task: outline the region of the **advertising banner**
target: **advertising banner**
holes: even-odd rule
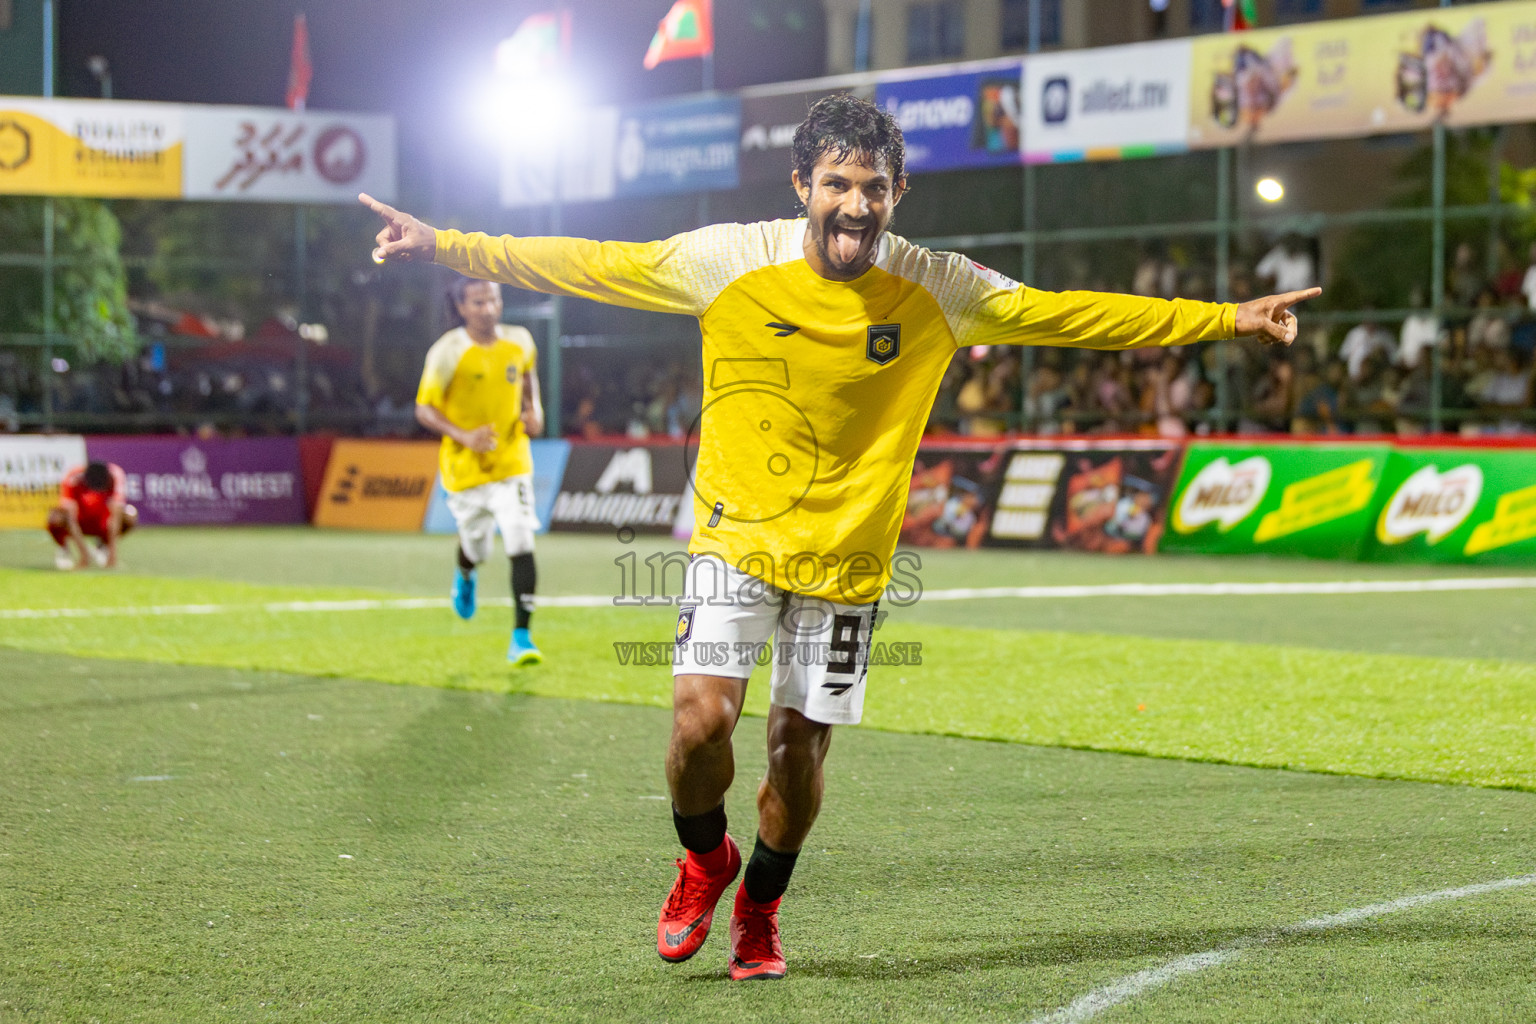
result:
[[[304,524],[305,520],[298,443],[292,438],[194,440],[177,437],[92,437],[85,444],[90,459],[115,463],[125,471],[128,501],[138,508],[140,525]]]
[[[626,527],[643,534],[670,534],[682,501],[692,499],[685,446],[678,444],[621,446],[579,443],[571,445],[559,492],[548,518],[550,528],[557,531],[614,532]]]
[[[1209,442],[1189,443],[1159,550],[1216,553],[1263,553],[1351,559],[1359,556],[1371,523],[1374,499],[1391,449],[1384,445],[1318,445],[1294,446]]]
[[[1056,441],[1034,441],[1004,445],[987,502],[991,520],[984,534],[984,544],[995,547],[1062,548],[1111,553],[1150,553],[1155,550],[1166,516],[1167,502],[1177,472],[1180,446],[1166,441],[1100,441],[1077,439]]]
[[[84,438],[77,436],[44,436],[16,435],[0,438],[0,529],[11,528],[41,529],[46,525],[47,513],[58,503],[60,482],[68,471],[87,462]]]
[[[910,174],[969,167],[1016,164],[1020,162],[1020,100],[1022,68],[1019,62],[1009,62],[988,70],[937,77],[883,82],[876,85],[875,100],[899,121],[906,143],[906,169]]]
[[[547,204],[554,201],[573,202],[609,199],[615,195],[615,148],[620,110],[612,105],[573,111],[555,144],[531,143],[527,134],[509,125],[501,142],[500,199],[503,207],[514,208]]]
[[[789,184],[791,171],[791,149],[795,130],[805,118],[811,104],[829,93],[823,92],[798,92],[796,93],[761,96],[744,96],[742,100],[739,163],[739,177],[741,185]]]
[[[152,198],[176,198],[182,194],[186,107],[172,104],[0,97],[0,194]]]
[[[439,443],[427,441],[337,440],[333,445],[314,519],[316,526],[411,532],[420,531],[437,472]]]
[[[737,161],[741,126],[741,101],[735,95],[677,100],[621,109],[615,153],[615,194],[622,197],[736,188],[738,181]]]
[[[982,543],[990,525],[998,480],[1007,457],[1007,445],[923,445],[915,460],[906,510],[899,537],[899,543],[928,547],[947,548],[953,547],[978,548]]]
[[[1367,538],[1366,557],[1372,560],[1511,563],[1536,564],[1536,450],[1455,449],[1395,450],[1388,462],[1372,527]]]
[[[323,112],[297,112],[276,108],[189,105],[183,108],[186,127],[184,198],[210,200],[313,203],[355,203],[360,190],[390,203],[396,194],[395,124],[390,116]]]
[[[550,526],[550,518],[560,487],[571,446],[569,441],[559,439],[539,439],[530,442],[533,465],[535,508],[539,521],[538,533],[548,533]],[[439,477],[435,484],[423,527],[424,532],[431,534],[450,534],[456,532],[456,523],[446,503],[447,493]]]
[[[1024,64],[1023,149],[1026,163],[1135,157],[1181,151],[1187,148],[1191,43],[1187,39],[1031,56]]]
[[[1536,117],[1536,3],[1521,0],[1353,19],[1330,20],[1291,27],[1196,38],[1192,44],[1190,98],[1190,145],[1202,147],[1413,131],[1428,127],[1438,118],[1453,126],[1524,121]]]

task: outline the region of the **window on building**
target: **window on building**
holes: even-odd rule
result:
[[[1322,0],[1276,0],[1276,20],[1281,23],[1321,19],[1323,13],[1323,7]]]
[[[1030,43],[1030,14],[1031,0],[1002,0],[1002,48],[1007,49],[1027,49]],[[1045,46],[1059,45],[1061,41],[1061,0],[1038,0],[1040,23],[1040,45]]]
[[[1224,8],[1221,0],[1190,0],[1190,29],[1194,32],[1209,32],[1222,30],[1224,26]]]
[[[962,57],[964,52],[964,0],[933,0],[913,4],[908,8],[907,57],[909,62]]]

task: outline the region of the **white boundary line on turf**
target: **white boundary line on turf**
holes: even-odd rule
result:
[[[1423,580],[1331,581],[1316,582],[1117,584],[946,589],[922,592],[918,601],[953,601],[987,599],[1049,599],[1111,597],[1230,596],[1274,596],[1418,593],[1489,590],[1536,589],[1536,577],[1467,577]],[[403,598],[301,601],[222,605],[216,604],[161,605],[92,608],[0,609],[0,620],[31,619],[206,615],[255,612],[290,613],[433,609],[450,607],[448,598]],[[634,598],[621,605],[612,597],[597,595],[542,596],[536,599],[538,607],[639,607]],[[496,598],[480,602],[487,607],[510,607],[510,598]],[[649,606],[673,603],[671,599],[651,600]]]
[[[1223,946],[1178,958],[1158,967],[1132,974],[1090,992],[1053,1012],[1033,1018],[1029,1024],[1082,1024],[1101,1013],[1150,990],[1164,986],[1183,976],[1236,959],[1247,949],[1272,943],[1289,936],[1317,933],[1355,924],[1361,921],[1434,903],[1536,884],[1536,873],[1483,883],[1413,895],[1306,920],[1233,942]]]

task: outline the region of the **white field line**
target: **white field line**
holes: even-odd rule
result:
[[[1235,596],[1284,596],[1419,593],[1485,590],[1536,589],[1536,577],[1473,577],[1415,580],[1225,583],[1110,584],[1020,587],[967,588],[922,591],[919,601],[950,601],[996,599],[1055,599],[1109,597]],[[258,604],[187,604],[90,608],[0,609],[0,620],[21,619],[186,616],[244,613],[295,613],[435,609],[450,607],[447,598],[402,598],[274,602]],[[619,599],[600,595],[539,596],[539,607],[641,607],[640,598]],[[673,604],[672,597],[645,598],[643,606]],[[510,607],[510,597],[482,601],[483,606]]]
[[[1269,944],[1290,936],[1312,934],[1352,925],[1362,921],[1447,900],[1453,900],[1536,884],[1536,873],[1483,883],[1413,895],[1306,920],[1253,936],[1239,939],[1217,948],[1181,957],[1160,966],[1132,974],[1085,994],[1066,1006],[1033,1019],[1029,1024],[1082,1024],[1101,1013],[1150,990],[1164,986],[1183,976],[1237,959],[1248,949]]]

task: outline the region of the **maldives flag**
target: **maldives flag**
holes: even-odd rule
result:
[[[313,73],[305,15],[300,13],[295,16],[289,75],[285,105],[291,110],[304,111],[306,104]]]
[[[651,70],[661,62],[678,59],[709,56],[713,50],[711,0],[676,0],[666,16],[662,19],[645,55],[643,66]]]
[[[498,74],[514,77],[530,76],[562,69],[568,61],[570,52],[571,21],[569,11],[557,11],[531,14],[523,20],[513,35],[499,43],[495,53],[495,64]]]

